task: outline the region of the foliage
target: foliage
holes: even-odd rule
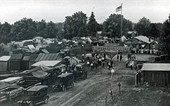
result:
[[[86,26],[87,22],[87,17],[85,13],[84,15],[84,13],[80,11],[81,12],[77,12],[75,13],[71,16],[67,16],[64,23],[64,30],[65,38],[67,38],[71,39],[73,37],[78,37],[76,36],[80,37],[83,36],[87,36],[87,30]]]
[[[106,20],[103,24],[103,34],[104,32],[107,36],[112,37],[120,37],[121,22],[121,16],[123,15],[117,14],[111,14],[107,20],[106,18]],[[132,22],[124,18],[122,18],[123,25],[122,28],[122,34],[126,34],[129,30],[132,30]]]
[[[137,24],[136,23],[135,29],[138,33],[140,35],[149,36],[149,31],[151,22],[150,21],[150,20],[144,17],[142,18],[141,18]]]
[[[161,26],[162,28],[162,24],[160,23],[151,23],[150,25],[149,32],[149,36],[157,38],[160,37],[161,31],[160,29],[162,29]]]
[[[161,47],[163,51],[165,51],[169,56],[170,58],[170,41],[169,43],[170,39],[170,17],[169,15],[169,19],[164,22],[163,25],[163,33],[161,37],[161,42],[162,40],[161,44],[162,42],[162,47]]]
[[[92,12],[90,17],[89,20],[88,25],[87,23],[88,35],[92,36],[96,36],[98,25],[97,21],[96,20],[93,12]]]

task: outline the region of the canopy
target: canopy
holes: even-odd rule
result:
[[[39,78],[45,77],[48,76],[48,73],[41,70],[36,70],[38,71],[32,72],[32,74],[33,76]]]

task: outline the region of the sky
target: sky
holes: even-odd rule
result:
[[[111,14],[116,13],[115,9],[123,3],[122,9],[122,13],[125,18],[130,20],[131,21],[136,23],[137,22],[143,17],[145,17],[149,19],[152,23],[164,22],[168,17],[170,13],[170,8],[169,3],[170,5],[170,0],[0,0],[0,21],[1,23],[8,22],[12,24],[17,21],[21,20],[23,18],[31,18],[36,21],[39,21],[43,19],[47,21],[47,22],[52,21],[56,23],[59,22],[64,22],[66,16],[70,16],[76,12],[81,11],[87,15],[87,17],[90,17],[91,12],[93,11],[95,15],[95,17],[98,23],[101,23],[105,21]],[[120,14],[120,12],[117,13]]]

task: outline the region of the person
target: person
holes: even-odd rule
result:
[[[115,71],[112,67],[111,70],[111,78],[113,78],[113,73],[114,75]]]
[[[120,61],[122,61],[122,53],[120,53]]]
[[[112,99],[113,102],[113,92],[110,88],[109,92]]]

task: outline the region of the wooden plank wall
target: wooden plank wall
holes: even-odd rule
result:
[[[170,86],[170,72],[166,71],[143,71],[143,75],[144,81],[143,79],[144,83],[147,83],[152,86]]]

